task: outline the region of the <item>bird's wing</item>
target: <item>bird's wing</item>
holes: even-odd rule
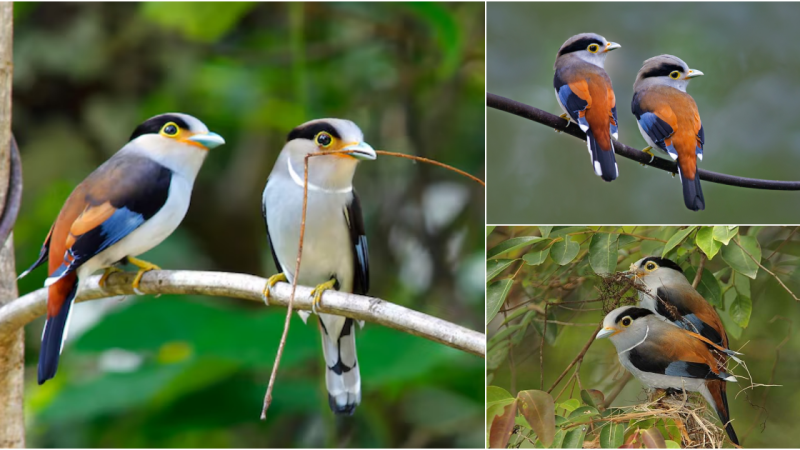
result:
[[[727,339],[724,328],[718,315],[711,305],[698,293],[690,287],[684,288],[669,288],[662,286],[656,290],[656,312],[665,317],[680,327],[701,335],[716,344],[727,348]]]
[[[632,111],[635,116],[640,127],[657,146],[668,153],[673,159],[677,159],[678,154],[672,141],[673,136],[677,128],[677,118],[671,107],[669,102],[660,95],[649,92],[638,92],[633,96],[632,107]]]
[[[585,132],[589,129],[589,124],[585,117],[586,110],[591,107],[592,101],[587,80],[584,78],[578,78],[573,80],[569,80],[570,77],[560,71],[556,71],[554,79],[554,85],[556,94],[572,120],[578,124],[581,129]]]
[[[636,368],[644,372],[689,378],[716,379],[726,379],[730,376],[722,371],[716,359],[704,342],[690,335],[681,329],[662,322],[663,326],[654,323],[646,340],[631,350],[629,355],[630,361]]]
[[[610,126],[611,135],[614,139],[618,139],[618,121],[616,104],[615,95],[613,89],[608,89],[608,101],[611,106],[611,112],[612,120]]]
[[[166,204],[173,171],[148,158],[139,156],[117,154],[90,175],[71,195],[54,225],[59,232],[51,242],[51,267],[60,261],[60,265],[53,271],[47,281],[48,286],[65,275],[74,271],[84,263],[125,237],[158,212]]]
[[[699,129],[697,133],[697,137],[696,154],[698,159],[702,160],[703,156],[703,148],[705,140],[704,133],[704,129],[702,123],[698,119]]]
[[[368,247],[362,212],[359,198],[354,189],[352,201],[347,206],[344,213],[349,231],[353,251],[354,271],[353,293],[364,295],[369,291],[369,264]]]

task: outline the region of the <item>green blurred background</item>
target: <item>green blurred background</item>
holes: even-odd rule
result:
[[[606,70],[613,82],[619,113],[620,141],[639,149],[646,147],[630,109],[633,82],[644,60],[663,53],[673,54],[706,75],[691,81],[688,91],[698,104],[706,135],[705,158],[699,165],[703,169],[746,177],[780,180],[799,180],[800,140],[794,106],[800,102],[798,43],[800,39],[800,3],[648,3],[489,3],[487,7],[487,91],[561,115],[553,90],[553,66],[558,49],[570,36],[583,32],[595,32],[623,46],[606,58]],[[610,184],[592,173],[584,143],[570,136],[560,135],[542,125],[490,108],[487,113],[488,223],[609,223],[797,223],[796,207],[800,193],[765,191],[703,183],[707,209],[697,214],[683,206],[680,182],[666,173],[618,156],[620,177]]]
[[[484,4],[214,3],[15,3],[13,128],[22,151],[25,183],[23,205],[15,233],[18,272],[33,262],[53,220],[73,187],[122,146],[137,125],[152,115],[175,110],[195,115],[227,139],[227,145],[210,153],[195,185],[193,202],[182,226],[167,241],[143,257],[166,268],[233,271],[267,276],[274,273],[261,216],[260,197],[267,177],[290,129],[320,116],[349,118],[359,124],[372,147],[437,159],[484,178]],[[57,377],[40,388],[34,381],[42,319],[26,328],[26,420],[30,447],[81,447],[456,446],[479,447],[483,441],[484,360],[428,341],[368,323],[357,335],[364,398],[353,418],[334,418],[326,403],[318,329],[294,318],[267,422],[257,420],[282,327],[285,309],[228,299],[169,296],[94,301],[77,306]],[[355,182],[360,191],[371,252],[371,294],[480,331],[483,317],[484,196],[482,187],[443,169],[389,157],[360,166]],[[21,294],[40,288],[47,273],[39,269],[19,283]]]
[[[488,324],[487,385],[500,386],[515,395],[519,391],[531,389],[548,389],[581,351],[604,316],[603,307],[608,306],[598,302],[566,305],[560,302],[595,300],[602,297],[603,282],[590,265],[588,234],[573,236],[573,241],[581,244],[579,256],[573,262],[560,267],[549,257],[539,265],[514,263],[496,277],[497,281],[517,275],[499,314]],[[724,290],[724,308],[717,307],[730,341],[730,348],[740,351],[755,383],[780,385],[776,387],[748,389],[747,371],[741,366],[732,370],[739,378],[739,383],[727,383],[728,400],[734,427],[745,448],[797,447],[799,433],[796,419],[800,413],[800,341],[796,337],[800,321],[800,306],[774,278],[760,268],[754,281],[737,273],[735,287],[725,289],[730,281],[730,269],[721,252],[705,263],[705,272],[715,274]],[[738,235],[756,237],[761,249],[761,264],[778,276],[796,295],[800,294],[800,236],[796,227],[738,227]],[[581,389],[599,389],[608,397],[624,372],[614,347],[607,339],[592,342],[580,366]],[[616,271],[626,271],[631,263],[646,255],[661,255],[666,241],[678,231],[678,227],[601,227],[607,233],[629,233],[659,240],[645,240],[620,235]],[[692,282],[700,259],[692,232],[681,247],[671,252],[669,257],[679,262]],[[487,250],[510,238],[541,235],[541,227],[495,227],[487,239]],[[638,405],[645,402],[647,397],[641,383],[634,379],[619,394],[612,406]],[[733,306],[741,284],[750,292],[751,314],[745,314],[745,329],[738,325]],[[504,338],[499,333],[504,330],[503,320],[525,309],[538,318],[533,320],[514,320],[512,324],[524,323],[517,333]],[[571,369],[552,393],[554,398],[564,389],[560,402],[570,398],[581,399],[579,387],[567,382],[573,373]],[[534,311],[549,302],[548,319],[582,326],[547,325],[546,338],[542,339],[543,323]],[[513,250],[500,257],[508,260],[522,257],[539,249],[542,243]],[[554,227],[549,236],[585,232],[587,227]],[[540,351],[544,369],[540,369]]]

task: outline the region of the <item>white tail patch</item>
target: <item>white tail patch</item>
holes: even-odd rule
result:
[[[594,161],[593,166],[594,164],[594,170],[597,176],[602,176],[602,171],[601,166],[599,161]]]

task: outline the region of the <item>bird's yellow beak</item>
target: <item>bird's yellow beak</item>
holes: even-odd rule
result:
[[[196,143],[208,150],[215,148],[221,145],[225,144],[225,140],[218,134],[213,132],[209,132],[205,134],[201,133],[195,134],[187,138],[186,140],[191,142]]]
[[[622,330],[615,327],[606,327],[601,330],[600,330],[596,336],[596,339],[599,339],[609,337],[617,334],[622,331]]]
[[[701,71],[693,69],[690,69],[685,77],[685,79],[689,79],[700,76],[702,76],[705,74]]]
[[[604,52],[608,52],[616,49],[621,48],[621,45],[617,43],[613,42],[608,42],[606,48]]]
[[[345,145],[341,150],[345,151],[349,151],[353,153],[340,153],[341,156],[350,157],[360,160],[375,160],[377,156],[376,152],[370,145],[365,142],[360,142],[356,143],[350,143]]]

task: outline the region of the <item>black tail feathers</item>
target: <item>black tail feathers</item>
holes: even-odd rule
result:
[[[729,410],[726,392],[723,388],[720,392],[724,409],[723,411],[717,408],[717,413],[720,420],[723,424],[726,432],[730,439],[735,445],[740,446],[737,435],[736,434],[728,416],[729,414]]]
[[[593,135],[592,130],[587,130],[587,145],[591,155],[593,171],[605,181],[609,182],[615,180],[618,176],[618,167],[615,158],[612,141],[609,139],[608,145],[605,149],[598,142]]]
[[[75,295],[78,283],[75,283],[57,315],[47,319],[43,334],[38,367],[38,384],[41,385],[46,381],[54,377],[57,370],[63,341],[67,325],[69,315]]]
[[[704,210],[705,206],[704,199],[698,174],[696,172],[694,179],[689,179],[682,174],[679,165],[678,170],[680,176],[683,189],[683,195],[685,204],[688,209],[695,211]]]

